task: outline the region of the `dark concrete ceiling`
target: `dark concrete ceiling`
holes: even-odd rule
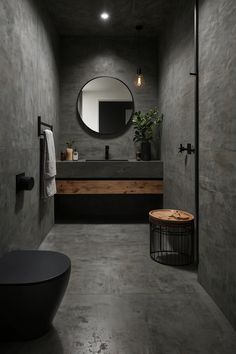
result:
[[[139,35],[146,36],[157,36],[162,27],[179,9],[183,4],[184,0],[47,0],[45,3],[56,25],[58,32],[62,35],[97,36],[131,36],[137,34],[136,25],[142,24],[143,28]],[[110,15],[110,19],[106,22],[101,21],[99,15],[105,9]]]

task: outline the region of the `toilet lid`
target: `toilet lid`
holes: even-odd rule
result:
[[[0,260],[0,285],[8,284],[9,285],[20,285],[44,282],[54,278],[57,278],[70,269],[71,263],[69,258],[65,255],[61,253],[57,252],[50,251],[30,250],[21,250],[19,251],[14,251],[6,253]]]

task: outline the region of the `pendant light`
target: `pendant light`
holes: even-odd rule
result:
[[[135,82],[135,86],[139,88],[143,87],[145,83],[143,74],[142,73],[142,72],[140,65],[137,69],[136,77]],[[138,57],[140,62],[140,50],[141,46],[140,41],[140,36],[139,34],[143,27],[142,25],[138,25],[137,24],[136,29],[138,32]]]

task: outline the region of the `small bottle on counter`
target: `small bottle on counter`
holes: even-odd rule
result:
[[[76,149],[74,149],[73,154],[73,161],[78,161],[78,153]]]
[[[141,160],[141,153],[142,152],[138,151],[136,153],[136,160],[139,161]]]
[[[61,160],[62,161],[66,160],[66,153],[62,151],[61,152],[60,156]]]

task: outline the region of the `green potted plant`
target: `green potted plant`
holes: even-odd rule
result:
[[[154,127],[157,127],[162,122],[163,118],[163,114],[161,114],[158,110],[156,106],[155,108],[151,109],[147,112],[143,113],[140,111],[134,113],[132,119],[135,131],[134,132],[134,136],[133,141],[136,142],[140,142],[141,144],[141,159],[144,160],[150,160],[151,156],[151,152],[150,141],[152,140],[153,136],[153,131]]]

